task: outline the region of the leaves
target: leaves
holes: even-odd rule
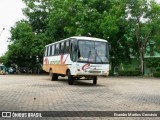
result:
[[[39,56],[41,62],[42,61],[44,48],[45,45],[71,36],[87,36],[96,37],[108,40],[112,47],[111,53],[112,61],[113,66],[130,61],[130,56],[143,57],[146,50],[146,45],[155,40],[156,44],[159,42],[160,22],[160,5],[153,0],[152,1],[144,0],[82,0],[23,0],[27,7],[22,11],[27,18],[28,19],[17,22],[15,26],[11,28],[11,45],[9,46],[8,57],[12,62],[22,66],[21,61],[24,61],[26,66],[30,65],[34,65],[36,62],[36,56]]]

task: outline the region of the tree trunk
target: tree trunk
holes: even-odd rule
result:
[[[144,53],[143,49],[141,50],[140,51],[140,65],[141,71],[141,75],[144,75]]]

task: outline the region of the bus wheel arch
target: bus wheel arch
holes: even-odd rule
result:
[[[71,70],[67,69],[66,72],[66,76],[68,76],[68,72]]]
[[[54,73],[53,72],[51,67],[49,71],[50,79],[52,81],[54,81],[58,80],[58,74]]]

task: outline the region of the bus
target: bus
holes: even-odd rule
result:
[[[73,85],[74,81],[80,79],[93,80],[93,84],[97,84],[97,76],[108,76],[109,72],[109,44],[106,40],[97,38],[80,36],[75,36],[46,45],[43,60],[43,70],[49,73],[51,81],[52,80],[58,80],[58,76],[62,76],[63,77],[67,76],[69,85]]]

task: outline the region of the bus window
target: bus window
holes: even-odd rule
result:
[[[69,53],[69,48],[70,44],[69,46],[69,41],[67,41],[66,40],[65,45],[64,49],[65,47],[64,53]]]
[[[44,56],[47,56],[48,49],[47,48],[49,47],[45,47],[45,51]]]
[[[48,46],[48,51],[47,56],[50,56],[50,46]]]
[[[52,51],[51,55],[53,56],[55,51],[55,47],[54,46],[56,45],[52,45]]]
[[[63,54],[64,52],[64,42],[62,42],[61,45],[60,50],[60,54]]]
[[[52,46],[50,46],[50,52],[49,56],[52,56]]]
[[[59,53],[59,44],[60,43],[56,44],[55,51],[55,55],[58,55]]]

